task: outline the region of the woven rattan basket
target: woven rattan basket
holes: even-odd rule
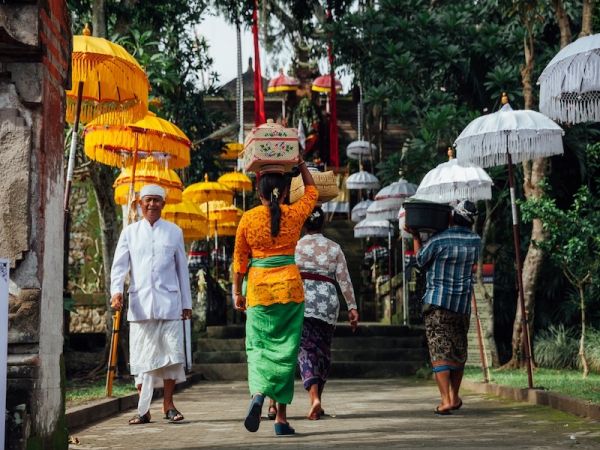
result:
[[[319,192],[318,203],[324,203],[333,199],[339,194],[338,185],[337,187],[336,177],[333,171],[320,172],[315,170],[311,172],[317,188]],[[293,203],[303,196],[304,192],[304,186],[301,175],[292,179],[290,191],[290,202]]]

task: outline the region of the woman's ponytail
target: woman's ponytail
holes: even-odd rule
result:
[[[262,198],[268,200],[271,223],[271,236],[276,237],[280,234],[281,213],[280,200],[285,193],[288,179],[283,174],[275,173],[267,173],[260,176],[258,189]]]

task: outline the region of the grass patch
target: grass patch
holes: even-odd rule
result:
[[[583,379],[581,371],[573,370],[563,370],[539,368],[534,370],[533,377],[535,387],[543,388],[549,391],[559,393],[567,396],[584,400],[600,405],[600,374],[590,373],[586,379]],[[492,369],[490,372],[491,382],[512,387],[523,388],[527,388],[527,373],[525,369],[519,370],[496,370]],[[482,381],[482,373],[480,368],[467,368],[465,371],[465,378],[474,381]]]
[[[80,381],[66,381],[66,408],[82,405],[91,401],[105,398],[105,377],[96,379]],[[137,392],[132,380],[124,380],[116,379],[113,384],[113,397],[122,397]]]

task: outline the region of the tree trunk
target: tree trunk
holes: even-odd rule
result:
[[[486,217],[484,221],[482,233],[481,251],[478,259],[476,277],[477,283],[484,295],[484,301],[487,303],[489,311],[489,324],[483,331],[483,336],[491,353],[492,359],[491,363],[493,367],[497,367],[500,365],[497,347],[494,335],[494,303],[493,298],[486,289],[483,280],[483,261],[484,255],[483,249],[485,249],[487,240],[491,227],[491,221],[492,209],[490,206],[490,202],[486,200],[485,203],[486,213]]]
[[[583,285],[579,284],[578,289],[580,299],[581,321],[581,332],[579,352],[580,357],[583,370],[583,378],[587,378],[589,371],[589,367],[586,355],[585,348],[586,322],[586,315],[585,304],[584,289]]]
[[[554,6],[557,24],[559,26],[560,34],[560,48],[562,49],[571,42],[572,36],[570,25],[569,18],[564,9],[563,2],[562,0],[553,0],[553,6]]]
[[[580,37],[588,36],[592,34],[592,26],[594,3],[595,0],[583,0],[582,17],[582,27],[579,36]]]
[[[92,3],[92,27],[94,36],[105,38],[107,37],[106,21],[106,17],[105,13],[106,9],[105,4],[105,0],[94,0]]]

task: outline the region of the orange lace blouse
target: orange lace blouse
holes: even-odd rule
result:
[[[300,237],[302,226],[316,204],[318,196],[318,189],[313,186],[306,186],[304,196],[291,205],[281,205],[281,219],[279,236],[271,237],[270,226],[270,214],[267,206],[261,205],[245,212],[242,217],[237,229],[234,253],[233,270],[237,273],[248,273],[249,258],[261,258],[282,255],[294,255],[297,242]],[[304,301],[303,283],[296,264],[274,268],[249,267],[246,299],[248,307],[293,302],[300,303]]]

